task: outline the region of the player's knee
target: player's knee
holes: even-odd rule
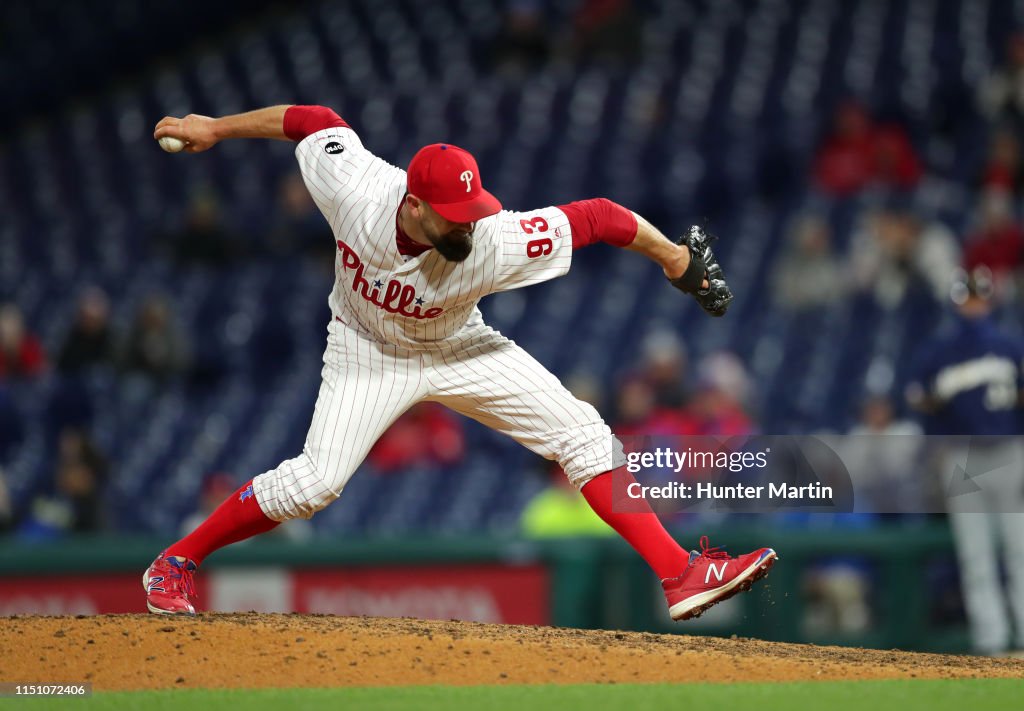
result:
[[[308,519],[340,497],[340,492],[335,492],[330,489],[323,480],[317,480],[317,484],[294,500],[296,517]]]
[[[257,500],[265,514],[274,520],[283,521],[298,518],[308,519],[338,498],[341,490],[336,491],[330,486],[326,476],[315,464],[309,456],[304,453],[298,457],[284,462],[278,467],[254,478],[253,485]]]
[[[592,479],[625,463],[621,444],[604,422],[599,420],[579,430],[570,445],[557,455],[559,463],[571,483],[579,490]]]

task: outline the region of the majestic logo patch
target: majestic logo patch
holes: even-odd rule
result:
[[[252,484],[250,484],[239,494],[239,501],[243,502],[254,495],[253,488]]]
[[[345,270],[354,270],[352,290],[360,294],[363,299],[388,312],[416,319],[432,319],[442,314],[445,309],[438,307],[423,309],[424,300],[417,295],[414,287],[408,284],[404,285],[396,279],[390,279],[386,285],[379,279],[375,279],[372,283],[364,276],[365,266],[357,253],[343,241],[338,240],[337,245],[342,257],[342,264]]]
[[[467,193],[471,192],[471,181],[474,176],[472,171],[466,170],[460,174],[460,180],[466,182],[466,191]]]
[[[340,143],[332,141],[324,145],[324,149],[327,154],[332,155],[340,154],[345,150],[344,146]]]

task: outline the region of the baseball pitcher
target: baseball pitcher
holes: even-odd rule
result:
[[[477,305],[482,296],[553,279],[569,271],[574,250],[601,241],[640,253],[661,265],[669,284],[693,296],[710,315],[722,316],[733,298],[704,231],[696,226],[674,243],[638,215],[604,198],[521,212],[506,211],[485,187],[475,158],[451,143],[424,146],[403,171],[369,152],[349,125],[332,110],[317,106],[276,106],[232,116],[165,118],[158,123],[153,137],[181,139],[187,152],[199,153],[228,138],[291,139],[305,184],[333,232],[336,243],[336,279],[329,301],[332,313],[318,398],[302,453],[249,480],[191,534],[162,551],[142,577],[150,612],[194,615],[194,573],[208,555],[221,547],[265,532],[292,518],[308,518],[335,501],[376,440],[406,410],[420,401],[435,401],[509,436],[543,457],[557,461],[597,514],[630,543],[661,579],[672,619],[690,619],[766,575],[777,555],[770,547],[733,558],[701,541],[701,551],[687,552],[671,538],[645,503],[622,511],[623,482],[632,480],[622,467],[621,446],[595,409],[572,396],[550,372],[521,348],[485,324]]]

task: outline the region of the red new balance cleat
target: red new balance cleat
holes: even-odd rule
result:
[[[774,549],[765,548],[734,558],[718,548],[709,548],[707,536],[700,538],[701,552],[691,551],[688,567],[679,577],[661,580],[669,607],[670,616],[674,620],[685,620],[697,617],[714,605],[750,588],[753,582],[766,576],[770,567],[778,559]]]
[[[193,576],[197,568],[193,561],[187,560],[183,563],[173,556],[166,556],[164,551],[151,565],[143,575],[142,582],[147,594],[147,607],[151,613],[170,615],[196,615],[192,599],[195,595]]]

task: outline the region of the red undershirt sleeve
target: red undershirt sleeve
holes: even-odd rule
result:
[[[331,109],[323,106],[294,105],[286,110],[283,121],[283,131],[288,138],[294,141],[300,141],[313,133],[328,128],[337,128],[348,127],[347,123]]]
[[[620,247],[624,247],[632,243],[637,233],[638,226],[635,214],[620,205],[605,198],[597,198],[573,202],[559,207],[567,216],[570,226],[574,250],[598,242],[603,242]]]

